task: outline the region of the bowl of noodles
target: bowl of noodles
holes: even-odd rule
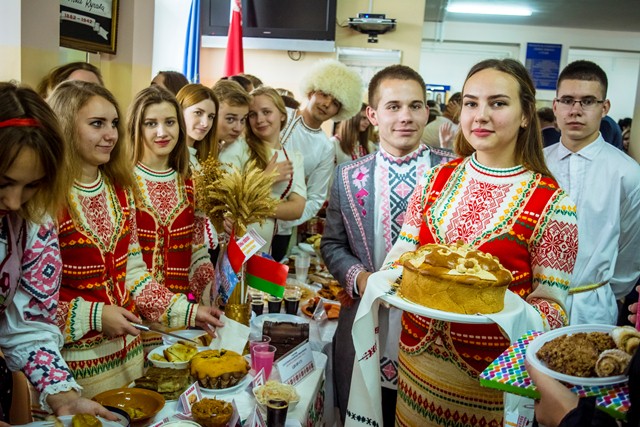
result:
[[[296,406],[300,399],[300,398],[294,386],[281,383],[277,381],[269,380],[265,384],[253,388],[253,394],[258,404],[262,409],[266,409],[267,402],[272,399],[281,399],[286,401],[290,410],[291,410]]]

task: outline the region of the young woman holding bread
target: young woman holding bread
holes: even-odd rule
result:
[[[384,262],[389,265],[403,254],[429,243],[452,244],[460,240],[470,247],[496,256],[513,277],[509,289],[524,299],[539,315],[545,328],[557,328],[568,323],[563,304],[566,297],[577,250],[577,230],[574,204],[558,186],[544,163],[539,125],[536,115],[534,86],[524,66],[515,60],[484,60],[473,67],[465,80],[460,121],[461,130],[456,137],[455,149],[461,158],[430,170],[417,187],[409,204],[400,236]],[[510,345],[510,338],[494,323],[478,325],[441,321],[405,312],[403,316],[399,355],[400,369],[396,422],[405,425],[503,425],[503,393],[479,386],[478,374]]]
[[[58,321],[65,338],[63,354],[74,375],[90,397],[103,391],[126,386],[142,374],[144,359],[140,333],[130,322],[140,323],[142,319],[160,322],[171,327],[206,325],[221,326],[219,310],[190,303],[185,295],[173,292],[158,283],[147,270],[139,243],[130,151],[118,138],[122,133],[119,107],[113,95],[103,87],[88,82],[68,81],[58,86],[48,100],[60,120],[67,143],[67,174],[75,180],[67,195],[67,203],[59,221],[60,239],[63,267]]]

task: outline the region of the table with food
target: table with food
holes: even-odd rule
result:
[[[269,344],[277,348],[273,358],[271,374],[260,387],[252,387],[256,372],[251,355],[226,349],[210,349],[211,339],[203,330],[195,329],[169,331],[173,336],[163,335],[164,344],[152,350],[147,356],[148,367],[142,377],[138,378],[127,388],[109,391],[96,396],[95,400],[126,414],[134,426],[157,426],[166,424],[170,427],[180,427],[176,423],[195,422],[202,426],[226,426],[234,413],[233,402],[240,422],[245,423],[251,418],[256,407],[266,421],[268,400],[281,399],[287,401],[286,426],[325,425],[325,399],[328,411],[332,412],[332,386],[330,381],[326,385],[328,356],[340,309],[338,298],[339,285],[327,272],[317,254],[310,253],[311,261],[307,279],[303,284],[291,273],[285,291],[287,295],[294,291],[299,300],[294,308],[295,314],[286,313],[284,300],[273,304],[268,294],[260,293],[250,324],[250,341],[266,335]],[[277,365],[278,359],[307,340],[313,356],[315,369],[294,386],[281,383]],[[190,415],[183,415],[185,402],[180,401],[181,394],[190,406]],[[189,393],[197,383],[199,393]],[[296,249],[288,262],[295,263]],[[124,415],[120,424],[128,425]],[[114,425],[104,420],[106,427]]]

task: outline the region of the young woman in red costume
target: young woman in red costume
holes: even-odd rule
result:
[[[410,200],[401,234],[384,262],[396,261],[403,253],[428,243],[452,244],[460,240],[473,248],[495,255],[515,278],[508,288],[526,301],[527,324],[534,323],[545,329],[556,328],[568,324],[564,306],[575,261],[578,243],[575,205],[552,177],[544,161],[539,124],[536,114],[534,85],[525,67],[513,59],[483,61],[472,67],[464,83],[460,128],[454,146],[461,158],[429,170]],[[399,358],[400,363],[396,425],[461,426],[502,426],[504,408],[503,393],[480,386],[478,375],[510,345],[510,338],[494,323],[480,325],[443,321],[405,312],[402,318]]]
[[[142,375],[144,360],[141,338],[131,322],[139,323],[143,320],[161,323],[173,328],[189,326],[221,326],[218,309],[190,303],[183,293],[174,293],[156,281],[147,269],[139,242],[130,155],[127,145],[119,141],[122,131],[119,107],[114,97],[107,89],[91,83],[71,81],[60,84],[54,91],[48,101],[60,119],[67,142],[69,154],[65,165],[75,182],[67,195],[67,206],[59,221],[60,241],[63,265],[62,285],[58,317],[65,339],[63,354],[73,373],[89,397],[106,390],[126,386],[136,378]]]

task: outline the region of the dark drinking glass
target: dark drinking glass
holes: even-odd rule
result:
[[[288,408],[288,402],[284,400],[280,399],[270,399],[267,403],[267,427],[283,427],[285,426]]]
[[[256,316],[264,314],[263,313],[264,309],[264,305],[263,301],[252,301],[251,308],[252,306],[252,310],[256,315]]]
[[[282,304],[282,298],[271,296],[268,299],[268,309],[269,313],[280,313]]]
[[[294,297],[286,297],[284,301],[285,313],[293,315],[297,315],[299,307],[300,299],[300,297]]]

